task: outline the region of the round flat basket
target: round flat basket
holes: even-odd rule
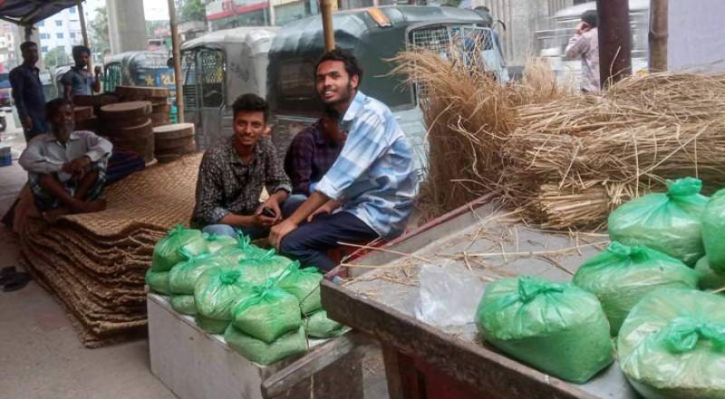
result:
[[[153,130],[155,135],[157,139],[168,140],[176,139],[186,137],[193,137],[195,132],[195,128],[193,123],[178,123],[176,124],[172,124],[156,127]]]

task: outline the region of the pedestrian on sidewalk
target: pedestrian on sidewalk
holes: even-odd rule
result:
[[[584,93],[598,93],[600,90],[600,69],[598,39],[598,18],[596,10],[588,10],[582,14],[580,23],[576,26],[576,34],[570,40],[566,49],[565,58],[570,59],[574,59],[581,58],[581,91]]]
[[[28,143],[36,136],[47,132],[48,128],[45,119],[45,97],[43,91],[43,87],[39,75],[39,69],[35,66],[38,61],[38,48],[36,43],[28,41],[21,44],[20,48],[23,60],[22,64],[11,71],[9,77],[12,89],[12,94],[24,133],[26,143]]]

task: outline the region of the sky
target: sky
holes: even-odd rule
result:
[[[144,6],[144,12],[146,20],[168,20],[168,2],[165,0],[143,0]],[[106,0],[86,0],[84,7],[88,10],[89,16],[89,20],[92,20],[95,16],[95,9],[106,6]]]

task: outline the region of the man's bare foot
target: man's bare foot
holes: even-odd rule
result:
[[[91,213],[98,212],[102,211],[106,209],[107,203],[105,199],[100,199],[95,201],[89,202],[84,202],[80,203],[74,213]]]
[[[42,213],[42,217],[49,223],[52,224],[56,223],[61,216],[67,215],[72,212],[67,208],[61,207]]]

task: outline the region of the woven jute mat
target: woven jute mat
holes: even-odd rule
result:
[[[188,222],[194,207],[197,176],[202,154],[192,154],[181,158],[171,163],[157,166],[133,175],[110,187],[106,193],[108,207],[105,211],[96,213],[64,216],[64,221],[75,224],[77,228],[101,237],[123,238],[138,229],[143,228],[165,232],[177,224]]]

